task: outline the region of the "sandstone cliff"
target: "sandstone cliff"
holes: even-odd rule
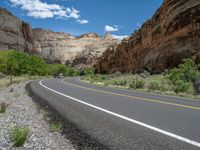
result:
[[[59,32],[55,32],[47,30],[39,29],[34,29],[33,32],[34,38],[36,42],[36,48],[43,58],[52,63],[55,62],[64,63],[67,65],[80,68],[89,66],[93,65],[96,61],[106,49],[108,47],[111,45],[115,44],[119,41],[117,40],[112,38],[102,37],[94,33],[90,33],[84,34],[78,37],[74,37],[68,34],[63,33]]]
[[[4,50],[13,49],[29,53],[29,54],[36,53],[46,60],[47,62],[52,63],[62,63],[70,66],[77,67],[85,67],[93,65],[96,61],[106,49],[108,47],[119,42],[119,41],[111,37],[102,37],[94,33],[90,33],[84,34],[78,37],[75,37],[69,34],[64,33],[60,32],[54,32],[49,30],[39,29],[32,29],[29,24],[19,20],[17,17],[13,16],[10,12],[3,8],[0,8],[0,50]]]
[[[35,50],[34,45],[33,35],[31,26],[29,24],[19,20],[18,18],[14,16],[9,12],[6,9],[0,8],[0,50],[2,50],[13,49],[30,53],[34,53],[37,52],[33,50]]]
[[[99,60],[96,66],[97,71],[103,73],[112,73],[117,71],[124,72],[139,72],[145,70],[156,73],[161,72],[165,69],[171,68],[179,64],[183,58],[185,58],[197,55],[200,62],[200,0],[165,0],[161,7],[157,10],[152,18],[144,23],[137,33],[122,41],[119,45],[110,47],[105,51],[103,55]]]

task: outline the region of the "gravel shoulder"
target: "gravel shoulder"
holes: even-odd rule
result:
[[[16,148],[16,146],[10,149],[28,150],[32,149],[41,150],[65,150],[73,150],[75,149],[71,141],[66,138],[61,132],[50,132],[49,128],[50,126],[48,119],[47,112],[43,109],[29,97],[25,89],[26,85],[25,81],[20,83],[12,85],[0,91],[0,102],[5,102],[9,105],[5,113],[0,113],[0,150],[7,149],[13,143],[11,143],[9,134],[11,129],[16,126],[23,127],[27,127],[31,130],[23,147]]]

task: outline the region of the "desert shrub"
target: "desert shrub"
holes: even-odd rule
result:
[[[123,74],[120,72],[115,72],[115,73],[110,75],[111,78],[115,78],[121,76]]]
[[[103,82],[103,81],[108,79],[108,76],[99,74],[95,75],[94,75],[90,77],[92,79],[97,82]]]
[[[29,133],[29,129],[28,128],[20,127],[16,127],[12,129],[10,133],[10,136],[12,143],[13,141],[13,145],[19,147],[19,146],[23,146],[23,145],[25,142]]]
[[[84,69],[84,73],[86,76],[89,75],[94,75],[95,74],[95,70],[94,67],[89,67]]]
[[[185,93],[183,92],[188,92],[189,89],[191,85],[189,82],[186,82],[182,80],[178,80],[174,82],[173,87],[175,93],[181,93],[179,92]]]
[[[178,67],[173,69],[169,71],[168,76],[167,74],[169,81],[170,79],[171,83],[175,85],[177,81],[182,80],[180,81],[190,82],[193,78],[198,77],[200,77],[200,73],[198,69],[199,69],[200,65],[195,63],[193,59],[184,59],[182,64],[178,65]]]
[[[149,87],[148,85],[149,90],[161,90],[162,88],[160,82],[156,80],[151,80],[149,83]]]
[[[4,102],[1,102],[0,105],[0,113],[5,113],[6,110],[8,106],[8,104]]]
[[[124,79],[115,79],[113,82],[114,85],[119,86],[126,86],[127,85],[127,81]]]
[[[149,77],[150,75],[150,73],[148,71],[144,70],[143,72],[139,74],[140,77],[145,78]]]
[[[170,72],[166,75],[169,80],[171,85],[176,93],[184,92],[188,92],[189,88],[190,88],[192,79],[200,77],[200,74],[199,69],[200,65],[195,63],[193,59],[184,59],[182,64],[178,65],[178,67],[173,69],[169,71]]]
[[[130,88],[138,89],[139,88],[144,88],[145,84],[145,80],[141,79],[137,79],[139,78],[132,80],[130,84],[129,85]]]
[[[50,131],[53,132],[57,132],[61,130],[63,126],[61,122],[60,121],[58,122],[51,122],[50,125]]]

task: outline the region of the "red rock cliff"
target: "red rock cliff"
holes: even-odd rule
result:
[[[193,56],[198,55],[198,51],[200,51],[200,0],[165,0],[161,7],[156,11],[154,15],[151,19],[144,23],[139,31],[128,38],[123,40],[119,45],[108,48],[100,59],[96,66],[97,71],[103,73],[112,73],[117,71],[124,72],[139,72],[143,70],[147,70],[153,72],[161,72],[165,69],[171,68],[181,63],[182,59]]]

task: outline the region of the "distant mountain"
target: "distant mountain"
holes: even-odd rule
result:
[[[80,68],[90,66],[96,63],[97,58],[101,56],[104,51],[111,45],[119,43],[120,42],[116,39],[112,38],[105,38],[98,35],[94,33],[90,33],[84,34],[78,37],[73,37],[72,35],[59,32],[55,32],[47,30],[39,29],[34,29],[33,32],[34,39],[36,44],[36,49],[41,55],[41,56],[49,62],[52,63],[56,62],[60,63],[64,63],[67,65]]]
[[[187,58],[192,56],[196,57],[196,61],[200,63],[200,0],[164,0],[162,5],[155,13],[151,19],[146,21],[138,31],[128,38],[124,39],[121,43],[116,46],[112,46],[107,49],[99,60],[96,66],[97,71],[103,73],[112,73],[117,71],[124,72],[140,72],[144,70],[147,70],[151,72],[158,73],[178,65],[182,60],[183,58]]]
[[[10,12],[3,8],[0,8],[0,50],[14,49],[18,51],[26,52],[30,54],[38,54],[48,62],[51,63],[62,63],[67,65],[81,68],[84,67],[90,66],[96,63],[97,58],[101,56],[102,53],[111,45],[117,44],[120,41],[111,37],[107,38],[108,37],[102,37],[94,33],[90,33],[84,34],[78,37],[73,37],[72,35],[60,32],[54,32],[49,30],[41,29],[32,29],[29,24],[19,20],[17,17],[13,16]]]

